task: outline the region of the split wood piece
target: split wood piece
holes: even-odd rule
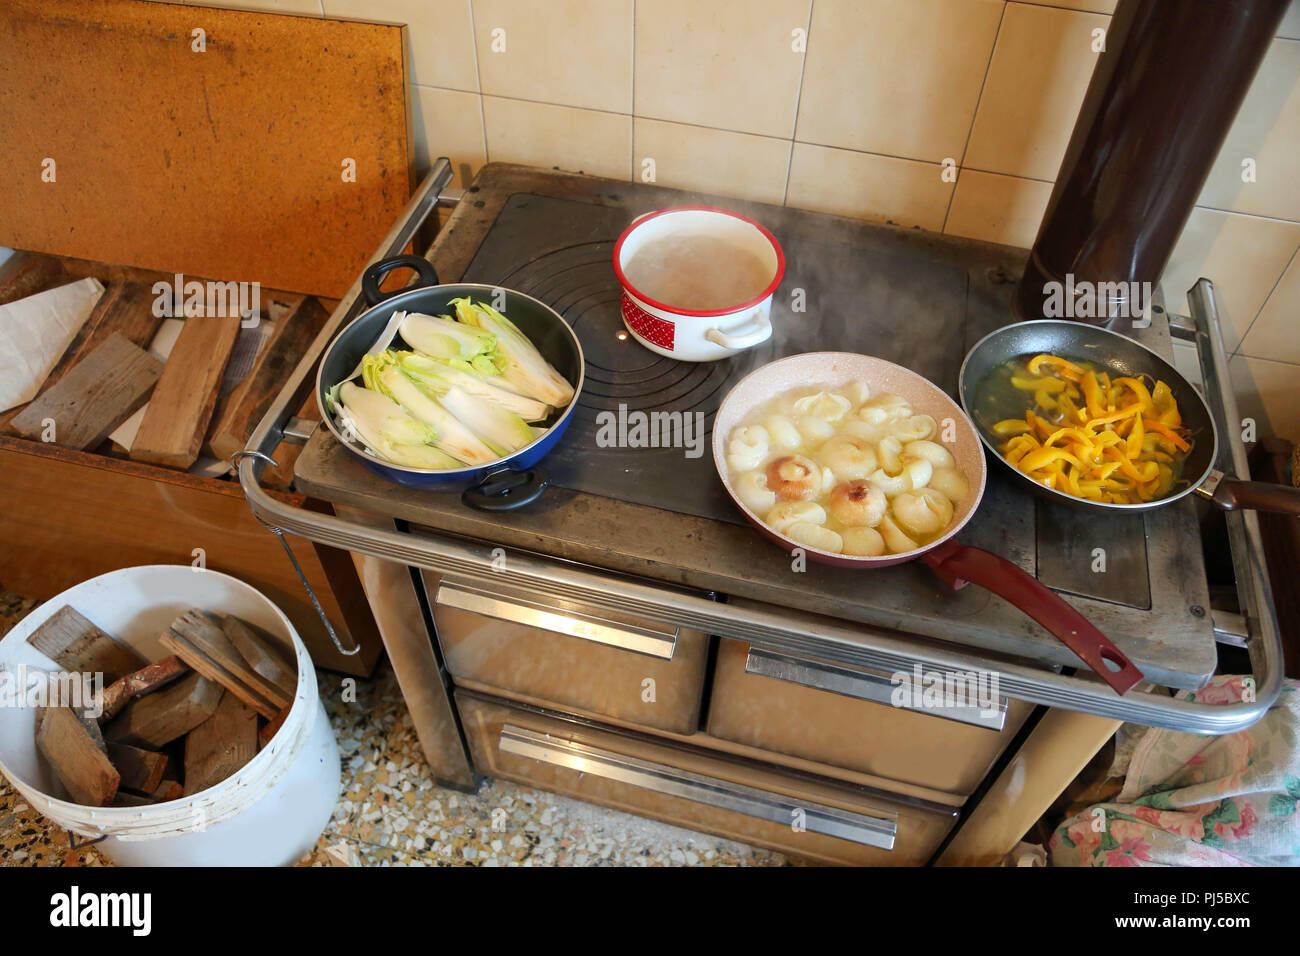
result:
[[[47,378],[43,388],[50,388],[83,358],[105,341],[112,333],[118,333],[137,346],[147,350],[163,319],[154,313],[152,292],[145,284],[137,282],[106,282],[106,291]]]
[[[296,694],[297,684],[296,668],[287,667],[283,656],[271,641],[265,640],[243,621],[231,615],[223,615],[221,622],[222,631],[243,659],[254,672],[272,684],[288,702],[292,702]]]
[[[149,806],[177,799],[184,795],[184,790],[181,784],[174,780],[163,780],[154,790],[147,792],[121,788],[110,805],[117,807],[140,807]]]
[[[276,705],[233,674],[219,663],[171,630],[160,637],[160,644],[210,680],[214,680],[268,720],[277,712]]]
[[[7,261],[0,265],[0,305],[22,299],[58,285],[78,279],[65,273],[62,262],[55,257],[25,252],[15,252]]]
[[[37,745],[66,789],[72,801],[87,806],[103,806],[109,803],[118,791],[119,775],[106,754],[100,750],[77,715],[69,708],[50,708],[41,723],[37,737]]]
[[[306,297],[288,314],[281,318],[247,376],[218,406],[208,443],[214,457],[225,460],[244,447],[253,429],[261,419],[329,317],[328,313],[315,298]]]
[[[164,647],[176,654],[201,673],[206,673],[203,667],[215,665],[220,676],[213,676],[268,719],[292,703],[292,696],[286,695],[252,669],[224,633],[217,619],[192,608],[172,622],[168,633],[161,638]]]
[[[73,713],[81,723],[87,734],[98,749],[102,752],[107,753],[107,744],[98,722],[95,718],[88,717],[82,709],[72,708]]]
[[[240,329],[240,317],[201,316],[187,319],[171,351],[130,451],[131,459],[182,469],[188,469],[197,459],[213,413],[222,376]]]
[[[99,718],[101,723],[106,723],[114,718],[131,698],[141,697],[158,690],[190,672],[190,668],[176,656],[168,656],[117,680],[104,690],[101,703],[102,712]]]
[[[173,800],[179,798],[184,795],[184,788],[177,780],[171,779],[164,779],[152,794],[155,802],[163,802]]]
[[[270,719],[277,711],[276,705],[253,689],[203,651],[181,638],[174,632],[169,631],[160,637],[160,641],[165,648],[180,657],[196,671],[219,684],[262,716]]]
[[[146,402],[163,372],[163,363],[116,331],[83,359],[55,384],[44,391],[9,423],[20,435],[33,440],[48,438],[60,446],[80,450],[92,450]]]
[[[120,786],[126,789],[148,794],[153,792],[161,784],[168,762],[167,755],[116,742],[111,742],[108,746],[108,757],[120,775]]]
[[[261,728],[258,735],[259,746],[259,750],[265,748],[279,731],[283,725],[289,713],[289,709],[287,708],[278,714]]]
[[[114,797],[109,805],[118,808],[136,808],[150,806],[157,802],[152,796],[121,789]]]
[[[114,682],[148,664],[147,660],[129,645],[114,638],[103,631],[70,606],[64,605],[30,634],[26,641],[66,671],[75,672],[103,673],[105,682]]]
[[[212,717],[191,731],[185,742],[185,795],[191,796],[208,789],[236,773],[257,754],[257,713],[228,693]]]
[[[155,750],[190,731],[212,715],[224,694],[222,685],[199,674],[191,675],[163,690],[131,701],[118,717],[106,726],[104,733],[106,740]]]

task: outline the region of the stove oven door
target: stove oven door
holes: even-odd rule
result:
[[[604,609],[581,606],[534,594],[507,597],[425,571],[425,583],[445,664],[457,685],[543,706],[573,711],[687,736],[698,730],[709,638],[701,632],[636,620]]]
[[[823,863],[862,865],[920,865],[926,863],[955,823],[956,809],[889,795],[731,758],[696,748],[578,721],[461,690],[455,696],[475,766],[487,774]]]
[[[769,752],[777,763],[787,756],[834,768],[924,787],[963,797],[972,793],[1032,711],[1034,705],[1001,697],[982,702],[975,693],[971,706],[918,710],[893,705],[896,684],[892,675],[851,671],[833,665],[774,654],[735,640],[721,639],[708,710],[708,734]]]

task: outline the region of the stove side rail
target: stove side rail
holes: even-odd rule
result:
[[[1131,691],[1121,698],[1100,681],[1007,663],[994,664],[977,654],[888,631],[856,626],[812,615],[796,615],[746,603],[720,604],[694,595],[676,593],[634,580],[522,554],[514,555],[506,570],[495,569],[489,549],[455,538],[382,530],[285,504],[269,495],[258,483],[264,464],[281,440],[304,437],[292,421],[292,398],[311,377],[320,357],[335,334],[364,309],[358,277],[306,353],[237,458],[240,483],[253,514],[270,527],[320,543],[478,582],[497,581],[503,588],[536,589],[582,603],[602,605],[651,620],[743,640],[778,653],[819,658],[853,668],[911,672],[915,666],[941,673],[997,672],[1001,694],[1011,698],[1160,727],[1219,735],[1245,728],[1262,717],[1281,689],[1281,648],[1269,593],[1258,527],[1253,515],[1229,515],[1257,688],[1255,701],[1228,705],[1211,705],[1173,698],[1161,693]],[[1203,279],[1193,292],[1194,335],[1207,376],[1221,402],[1210,401],[1227,420],[1236,418],[1209,282]],[[434,209],[451,177],[450,162],[441,157],[421,184],[371,262],[400,253]],[[1245,475],[1244,451],[1237,440],[1228,469]]]

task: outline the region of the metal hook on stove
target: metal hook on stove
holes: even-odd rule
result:
[[[230,462],[233,469],[237,472],[241,460],[245,457],[250,457],[261,460],[269,464],[273,467],[279,467],[277,462],[267,454],[263,452],[255,450],[242,449],[233,453],[230,457]]]
[[[284,531],[255,515],[260,523],[278,537],[281,544],[309,597],[329,636],[339,653],[345,656],[353,656],[361,652],[361,645],[354,641],[355,647],[351,650],[344,649],[335,630],[301,568],[297,559],[286,539]],[[246,454],[266,456],[256,452],[249,452]]]

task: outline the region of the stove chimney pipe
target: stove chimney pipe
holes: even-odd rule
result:
[[[1015,308],[1019,320],[1061,316],[1109,326],[1123,319],[1138,320],[1149,303],[1139,290],[1158,281],[1242,101],[1288,7],[1288,0],[1216,0],[1207,3],[1178,0],[1120,0],[1080,111],[1016,297]],[[1066,297],[1081,287],[1096,293],[1089,308],[1080,309]]]

